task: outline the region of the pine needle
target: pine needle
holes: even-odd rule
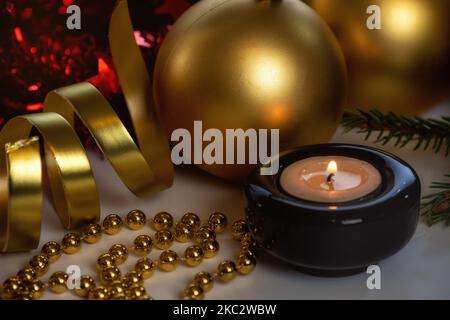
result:
[[[408,117],[397,115],[391,112],[386,114],[376,110],[366,111],[358,110],[356,111],[346,111],[341,122],[345,134],[355,129],[359,133],[365,134],[365,140],[370,139],[375,133],[376,137],[374,142],[385,145],[392,141],[396,147],[402,148],[410,144],[414,144],[414,150],[427,150],[431,148],[434,153],[440,153],[443,149],[446,157],[450,152],[450,117],[443,117],[440,119],[426,119],[419,117]],[[429,188],[440,190],[434,193],[423,197],[421,207],[424,218],[428,225],[431,226],[438,223],[442,223],[446,226],[450,226],[450,182],[433,182]],[[448,179],[450,175],[445,175]]]

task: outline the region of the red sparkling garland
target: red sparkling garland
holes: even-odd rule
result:
[[[89,81],[100,89],[112,104],[125,123],[129,123],[129,118],[117,78],[110,58],[107,34],[109,20],[116,0],[36,0],[32,1],[22,0],[0,2],[0,29],[2,33],[0,41],[0,128],[11,118],[20,114],[39,112],[43,107],[42,102],[45,96],[50,90],[82,81]],[[137,42],[141,48],[150,71],[152,70],[157,51],[165,35],[177,17],[196,0],[130,0],[129,4]],[[67,30],[66,25],[66,7],[73,4],[78,5],[81,9],[82,30]],[[78,123],[77,129],[87,145],[91,140],[84,128]]]

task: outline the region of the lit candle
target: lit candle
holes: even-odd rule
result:
[[[281,170],[272,176],[261,174],[259,166],[249,178],[245,188],[245,194],[247,202],[246,215],[252,235],[261,251],[292,265],[298,270],[310,274],[322,276],[346,276],[366,271],[368,266],[390,256],[405,246],[414,234],[419,218],[420,198],[420,181],[413,169],[404,161],[383,151],[364,146],[337,144],[322,144],[301,147],[281,153],[278,158]]]
[[[293,163],[283,170],[280,179],[280,184],[284,191],[291,195],[304,200],[325,203],[339,203],[354,200],[365,196],[376,190],[381,185],[381,174],[374,166],[365,161],[349,157],[341,156],[316,156],[303,159]]]

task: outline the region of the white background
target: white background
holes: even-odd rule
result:
[[[238,276],[233,282],[226,284],[217,283],[214,289],[206,295],[210,299],[426,299],[450,299],[450,229],[446,229],[439,225],[430,228],[421,221],[413,238],[405,248],[395,255],[381,262],[381,290],[368,290],[366,286],[367,273],[343,278],[321,278],[305,275],[295,271],[289,266],[267,258],[261,258],[254,272],[246,276]],[[174,187],[147,199],[137,199],[123,185],[107,162],[91,154],[93,166],[101,196],[102,210],[102,218],[110,213],[126,214],[131,209],[138,208],[146,212],[149,218],[159,211],[170,211],[176,218],[189,211],[195,212],[205,220],[212,211],[222,211],[232,220],[243,216],[245,204],[241,188],[227,183],[206,174],[195,168],[177,168]],[[166,273],[157,271],[151,279],[147,280],[145,286],[149,294],[156,299],[180,299],[183,289],[196,272],[204,270],[213,271],[221,259],[234,258],[239,246],[227,233],[219,236],[221,247],[220,255],[213,259],[207,260],[198,267],[191,268],[180,265],[174,272]],[[430,191],[428,187],[431,181],[445,181],[443,175],[450,172],[450,159],[446,159],[442,153],[436,155],[432,152],[414,151],[409,147],[400,150],[388,145],[385,150],[390,151],[407,161],[417,170],[422,182],[422,193],[427,195]],[[136,235],[154,232],[148,227],[138,232],[133,232],[125,229],[118,236],[106,236],[96,245],[83,244],[83,248],[77,255],[65,256],[52,265],[44,280],[54,271],[63,270],[70,264],[81,265],[82,273],[95,274],[95,261],[98,255],[107,250],[111,244],[118,242],[130,245]],[[46,203],[41,240],[41,245],[47,241],[62,239],[64,232],[52,208]],[[26,264],[33,252],[15,254],[0,254],[0,276],[1,282]],[[351,134],[342,135],[339,129],[332,141],[374,145],[363,141],[363,135]],[[428,118],[445,114],[450,115],[450,101],[425,114]],[[68,292],[60,295],[46,293],[44,299],[73,299],[77,297],[73,293]],[[125,265],[120,266],[123,273],[131,269],[136,259],[132,254]],[[157,259],[158,250],[153,250],[149,257]],[[182,253],[181,245],[176,245],[177,252]]]

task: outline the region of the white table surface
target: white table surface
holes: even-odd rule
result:
[[[381,262],[381,290],[370,290],[366,288],[367,273],[343,278],[320,278],[302,274],[294,270],[289,266],[267,258],[261,259],[253,273],[247,276],[238,276],[233,282],[226,284],[217,283],[214,289],[206,295],[210,299],[450,299],[450,228],[446,229],[439,225],[430,228],[421,221],[413,238],[407,246],[395,255]],[[177,168],[174,186],[170,189],[155,195],[148,199],[137,199],[122,184],[107,162],[91,155],[95,175],[101,195],[102,217],[110,213],[124,214],[134,208],[142,209],[151,217],[159,211],[170,211],[176,218],[188,211],[197,212],[203,220],[213,211],[218,210],[224,212],[233,220],[244,215],[244,199],[241,187],[231,185],[191,167]],[[221,247],[220,253],[216,258],[207,260],[195,268],[180,266],[172,273],[158,272],[144,284],[148,292],[156,299],[177,299],[190,279],[199,271],[206,270],[213,271],[221,259],[234,258],[238,245],[227,233],[219,236]],[[443,154],[419,151],[413,152],[411,146],[400,150],[388,145],[385,149],[396,154],[411,164],[417,170],[422,182],[422,194],[428,194],[430,181],[442,181],[444,173],[450,173],[450,159],[446,159]],[[129,245],[138,233],[125,230],[116,236],[106,236],[96,245],[84,245],[78,254],[64,257],[52,265],[44,280],[54,271],[63,270],[70,264],[76,264],[81,267],[82,273],[95,274],[95,258],[113,243],[121,242]],[[61,239],[65,232],[61,227],[54,211],[47,202],[45,210],[41,240],[41,245],[47,241]],[[29,252],[14,254],[0,254],[0,281],[13,274],[24,265],[33,254]],[[350,134],[343,135],[338,131],[332,141],[372,145],[369,141],[364,143],[362,135]],[[450,115],[450,101],[428,112],[425,116]],[[44,299],[75,299],[74,293],[69,292],[59,295],[46,292]],[[136,258],[132,257],[121,268],[123,273],[131,269]],[[156,258],[158,251],[154,250],[149,257]],[[181,248],[178,244],[174,247],[181,253]],[[142,232],[154,232],[149,228]]]

